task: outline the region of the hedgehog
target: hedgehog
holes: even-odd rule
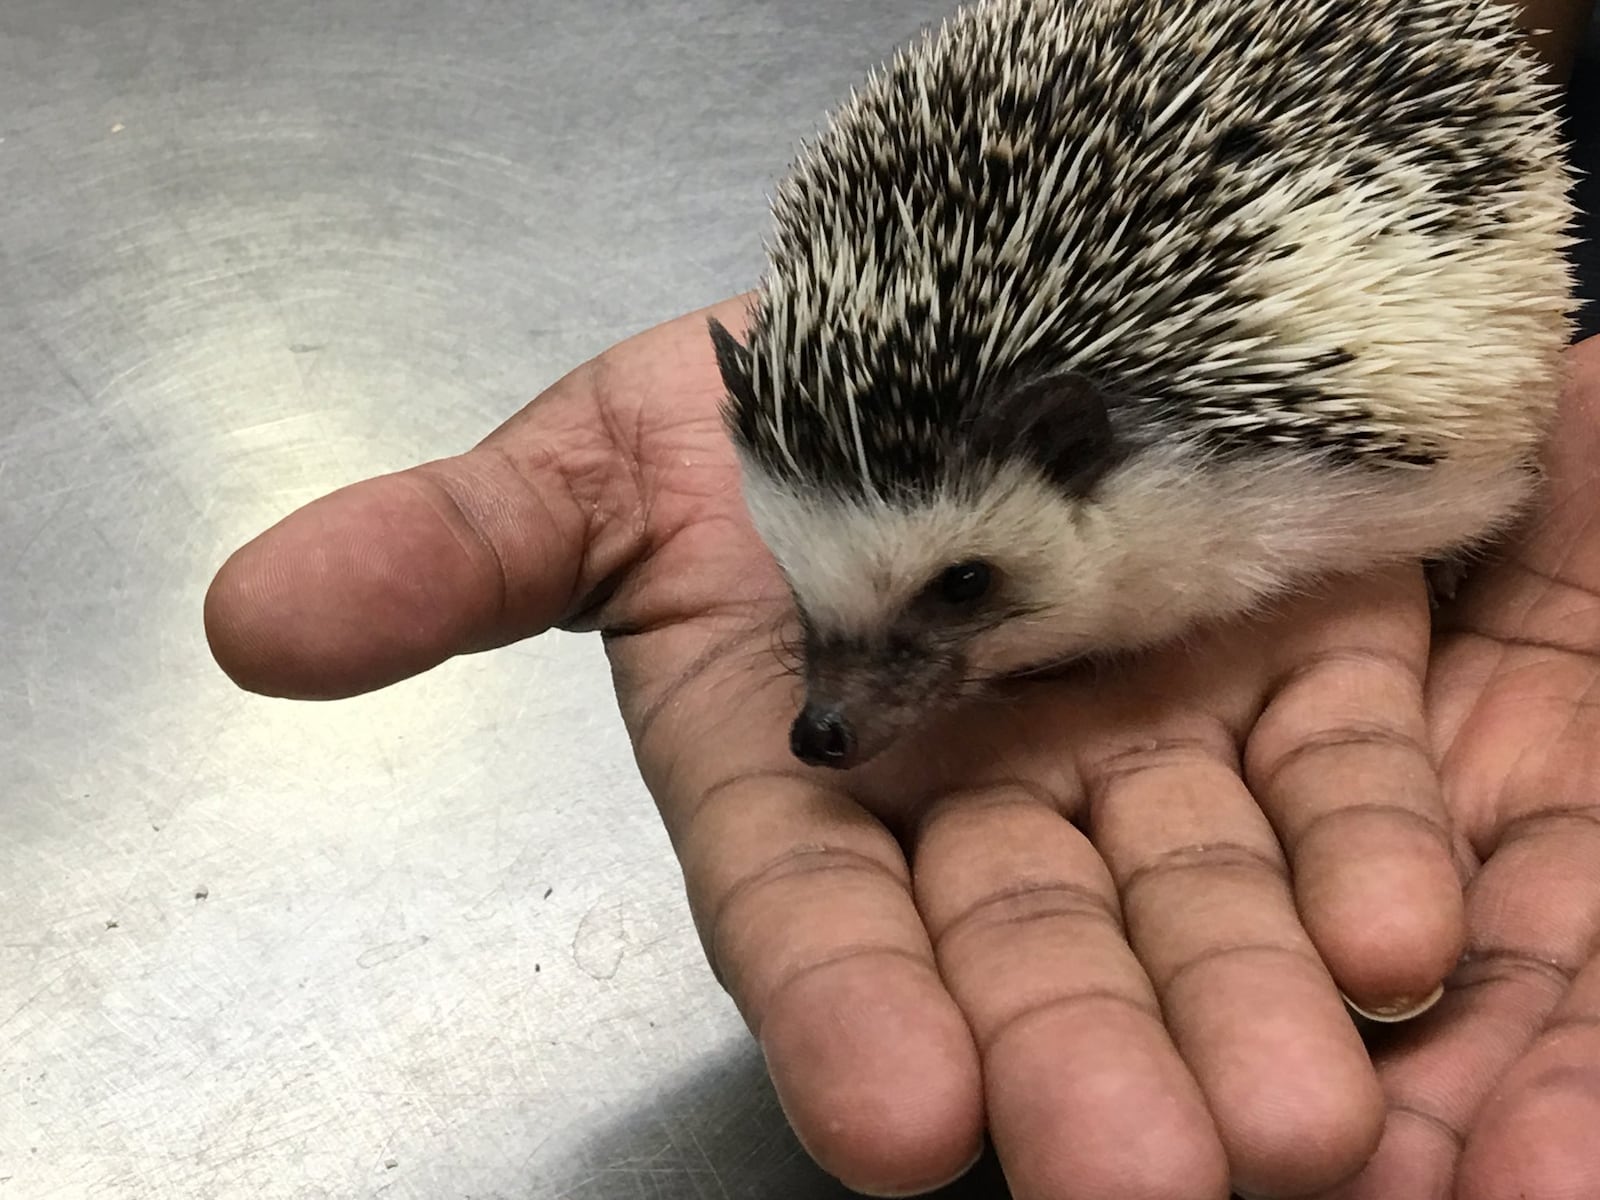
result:
[[[749,300],[743,343],[715,319],[709,329],[748,514],[794,595],[804,690],[789,742],[801,762],[843,769],[867,762],[931,718],[1020,677],[1173,642],[1331,577],[1393,564],[1459,562],[1505,530],[1530,504],[1572,334],[1571,183],[1556,99],[1505,0],[977,0],[873,70],[799,153],[773,198],[766,268]]]

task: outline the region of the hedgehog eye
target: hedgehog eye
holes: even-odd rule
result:
[[[990,590],[993,580],[993,569],[985,562],[974,560],[948,567],[937,579],[934,586],[935,594],[945,603],[954,606],[968,606],[983,598]]]

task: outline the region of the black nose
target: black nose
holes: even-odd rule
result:
[[[808,704],[796,719],[792,727],[790,742],[792,752],[800,760],[812,765],[840,768],[849,766],[854,756],[856,741],[849,724],[837,708]]]

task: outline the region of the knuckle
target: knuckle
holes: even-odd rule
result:
[[[1260,940],[1213,945],[1196,949],[1193,953],[1180,957],[1160,985],[1165,992],[1175,989],[1188,977],[1207,969],[1213,969],[1253,958],[1287,958],[1300,965],[1320,966],[1314,956],[1300,946]]]
[[[1232,771],[1238,771],[1237,747],[1225,730],[1218,727],[1201,733],[1161,735],[1112,750],[1097,760],[1094,771],[1095,789],[1102,792],[1131,778],[1162,770],[1197,766],[1221,766]]]
[[[428,503],[457,544],[466,560],[493,580],[495,598],[494,614],[503,614],[508,605],[512,583],[508,565],[483,517],[480,504],[474,500],[464,480],[451,471],[442,469],[435,463],[413,468],[412,477],[417,485],[417,490]]]
[[[1112,901],[1092,888],[1063,881],[1039,880],[1019,882],[992,892],[976,900],[937,929],[929,930],[937,953],[945,954],[955,942],[972,937],[986,938],[1002,934],[1010,928],[1041,923],[1072,925],[1087,922],[1109,928],[1120,937],[1122,933],[1121,914]]]
[[[758,861],[713,890],[700,908],[706,956],[720,984],[743,1004],[761,1012],[770,1006],[772,998],[809,972],[868,954],[893,955],[929,962],[930,952],[909,945],[899,936],[884,936],[889,929],[901,934],[899,926],[868,923],[878,936],[843,940],[837,928],[818,928],[820,917],[803,902],[804,893],[821,885],[837,898],[849,892],[892,896],[909,907],[910,886],[906,878],[871,853],[839,844],[793,846]]]
[[[1600,803],[1549,807],[1514,818],[1502,826],[1497,847],[1502,848],[1514,842],[1542,836],[1560,835],[1577,830],[1589,836],[1600,830]]]
[[[918,823],[918,840],[927,841],[936,833],[947,831],[954,837],[977,833],[988,820],[1013,814],[1062,813],[1070,810],[1068,798],[1037,780],[1013,776],[947,789],[932,803],[926,806]]]
[[[1243,874],[1269,878],[1274,885],[1289,886],[1289,873],[1281,859],[1258,848],[1237,841],[1218,841],[1170,847],[1146,859],[1127,872],[1118,882],[1125,907],[1136,892],[1170,880],[1174,876],[1193,872],[1236,875]]]
[[[1165,998],[1181,988],[1197,975],[1257,959],[1263,959],[1302,969],[1308,968],[1319,976],[1323,974],[1323,966],[1313,951],[1301,944],[1257,939],[1245,941],[1204,945],[1178,956],[1161,976],[1153,980],[1159,993]]]
[[[993,1055],[997,1046],[1008,1037],[1025,1033],[1036,1021],[1071,1011],[1101,1007],[1128,1012],[1141,1019],[1161,1023],[1160,1008],[1152,1001],[1133,993],[1110,987],[1091,986],[1069,990],[1032,998],[1009,1011],[978,1032],[980,1052],[987,1058]]]
[[[801,982],[828,970],[873,961],[890,961],[908,963],[919,969],[931,970],[926,956],[904,946],[885,942],[864,942],[840,945],[827,954],[792,964],[787,970],[773,978],[751,1007],[757,1014],[772,1010],[784,994]],[[755,1024],[755,1033],[760,1036],[759,1019]]]
[[[1247,771],[1252,785],[1264,792],[1280,790],[1292,772],[1313,771],[1318,782],[1328,778],[1326,760],[1331,757],[1352,758],[1359,754],[1397,756],[1418,764],[1430,764],[1432,756],[1418,737],[1394,725],[1376,722],[1348,722],[1296,735],[1281,749],[1258,737],[1253,739],[1246,756]]]
[[[1293,831],[1290,848],[1292,853],[1298,856],[1316,839],[1340,834],[1340,826],[1352,822],[1366,823],[1381,822],[1392,825],[1402,825],[1422,832],[1440,844],[1447,854],[1452,850],[1451,832],[1442,821],[1426,813],[1399,803],[1373,801],[1344,804],[1312,816],[1306,823]]]
[[[876,858],[860,850],[834,845],[820,844],[812,846],[794,846],[764,861],[753,869],[739,876],[723,894],[717,911],[723,911],[742,903],[752,902],[762,891],[804,876],[830,872],[854,872],[890,881],[900,890],[907,890],[905,880]]]
[[[1274,695],[1282,696],[1304,690],[1307,695],[1319,694],[1329,689],[1333,677],[1343,684],[1355,682],[1398,684],[1412,692],[1419,686],[1419,666],[1407,657],[1397,652],[1374,647],[1357,647],[1343,646],[1325,649],[1306,656],[1284,672],[1271,690]]]

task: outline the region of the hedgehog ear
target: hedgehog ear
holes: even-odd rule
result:
[[[1119,449],[1105,393],[1083,375],[1073,372],[1032,377],[1003,389],[985,405],[972,431],[975,442],[996,458],[1019,458],[1038,467],[1049,481],[1071,495],[1085,496],[1115,462]]]
[[[754,405],[754,391],[752,377],[750,351],[739,343],[725,327],[714,317],[707,320],[719,370],[725,387],[735,403],[744,406]]]

